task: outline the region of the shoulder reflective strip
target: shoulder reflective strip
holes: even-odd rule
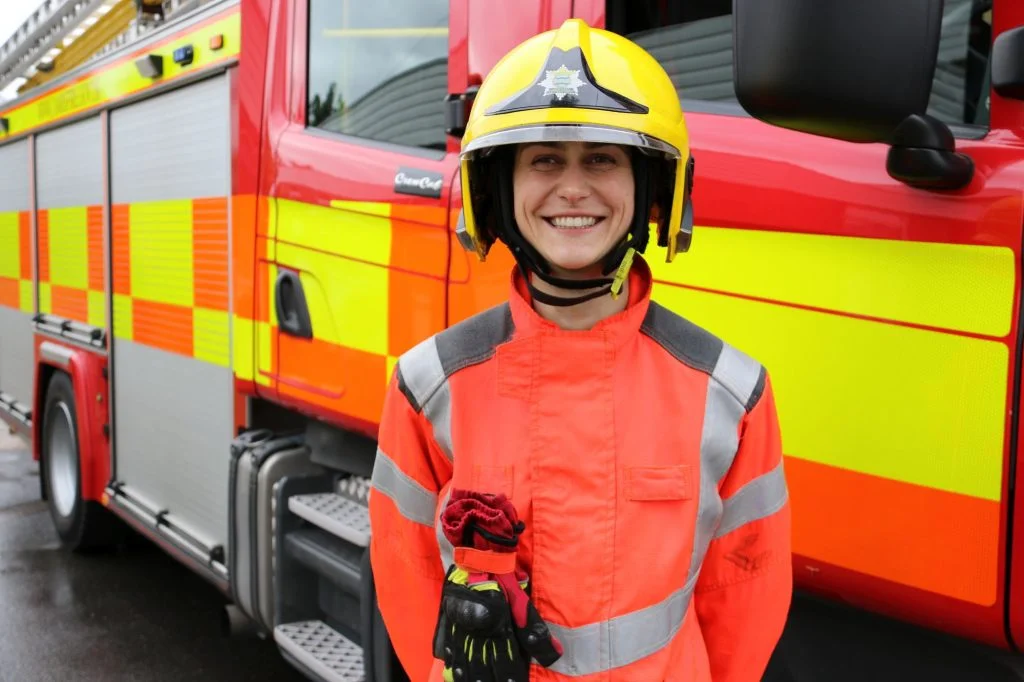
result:
[[[420,412],[438,389],[445,382],[446,378],[436,346],[436,336],[423,340],[399,358],[400,381],[403,392],[410,401],[415,411]]]
[[[421,410],[432,426],[435,440],[449,460],[454,460],[451,438],[451,399],[447,378],[458,370],[483,361],[493,356],[496,346],[510,338],[513,330],[509,305],[502,304],[469,318],[438,334],[419,343],[398,360],[399,386],[417,412]]]
[[[443,572],[447,573],[448,569],[454,562],[454,548],[445,535],[444,535],[440,521],[441,515],[447,505],[451,495],[450,488],[445,494],[441,503],[438,507],[435,514],[434,526],[439,548]]]
[[[450,397],[446,378],[437,349],[437,336],[425,339],[401,357],[398,362],[400,387],[416,411],[422,411],[432,426],[435,440],[450,462],[453,458],[450,431]]]
[[[780,462],[775,469],[752,480],[723,502],[722,520],[714,536],[717,539],[751,522],[768,517],[782,509],[788,498],[788,492],[782,462]]]
[[[411,521],[432,527],[437,496],[429,491],[400,470],[394,462],[378,447],[371,482],[371,488],[380,491],[394,502],[403,516]]]
[[[549,623],[549,628],[562,644],[564,649],[563,655],[551,668],[554,672],[573,677],[589,675],[629,665],[663,648],[675,637],[683,622],[697,578],[691,578],[682,588],[674,592],[661,602],[643,609],[602,622],[574,628]]]
[[[738,428],[749,403],[762,381],[763,372],[760,365],[724,343],[708,384],[700,449],[701,470],[698,511],[693,550],[687,581],[697,578],[709,545],[714,536],[722,514],[723,504],[719,494],[719,485],[731,466],[738,446]]]
[[[714,372],[713,377],[724,385],[745,408],[748,412],[759,399],[764,387],[765,379],[765,372],[763,367],[753,359],[727,344],[723,348]]]
[[[453,461],[454,454],[452,445],[451,426],[451,400],[448,382],[444,381],[424,407],[424,414],[432,426],[435,440],[450,462]]]
[[[640,329],[681,362],[709,374],[714,371],[722,351],[723,342],[708,332],[671,311],[656,302],[651,301]]]

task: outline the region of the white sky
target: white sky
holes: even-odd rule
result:
[[[31,14],[42,4],[42,0],[0,0],[0,44],[4,43]],[[0,91],[0,101],[16,96],[14,89],[9,87],[6,91]]]

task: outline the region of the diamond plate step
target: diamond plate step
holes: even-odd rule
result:
[[[274,630],[274,638],[279,647],[290,655],[297,661],[328,682],[365,682],[365,675],[362,649],[358,646],[326,624],[320,621],[306,621],[276,626]]]
[[[325,530],[358,546],[365,547],[369,546],[370,526],[368,508],[334,492],[291,496],[288,500],[289,510],[296,515]]]

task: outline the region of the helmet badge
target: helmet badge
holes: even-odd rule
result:
[[[560,101],[567,97],[578,98],[580,87],[587,84],[579,78],[580,69],[570,69],[564,63],[556,70],[545,70],[546,77],[538,83],[538,87],[544,87],[544,97],[553,95]]]

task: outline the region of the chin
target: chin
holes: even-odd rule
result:
[[[601,255],[595,255],[592,257],[582,257],[578,254],[574,254],[570,256],[561,257],[557,254],[552,254],[544,257],[552,267],[565,273],[570,276],[575,275],[585,275],[595,277],[600,277]],[[597,272],[587,272],[588,270]]]

